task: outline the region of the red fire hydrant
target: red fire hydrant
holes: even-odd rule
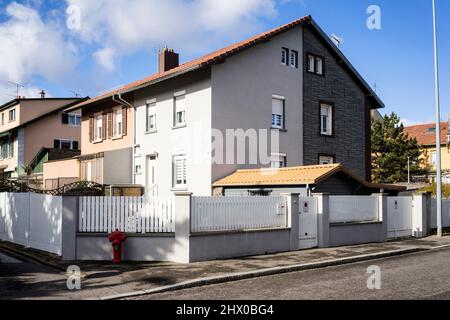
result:
[[[122,251],[122,243],[126,241],[126,235],[122,232],[120,232],[117,228],[116,231],[109,235],[109,240],[112,244],[113,252],[113,264],[119,264],[121,263]]]

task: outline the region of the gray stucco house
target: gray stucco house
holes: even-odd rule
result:
[[[120,182],[145,185],[147,194],[165,196],[177,191],[186,191],[201,196],[211,196],[213,183],[241,169],[251,169],[265,167],[287,167],[336,163],[340,163],[361,179],[370,180],[370,123],[371,111],[384,107],[383,103],[351,64],[311,17],[307,16],[189,62],[179,65],[179,55],[172,50],[166,49],[159,53],[159,69],[156,74],[88,101],[80,107],[84,109],[106,104],[128,105],[134,107],[134,128],[128,123],[128,137],[133,134],[132,180]],[[249,151],[253,146],[247,142],[251,137],[250,130],[267,131],[269,141],[273,142],[274,133],[279,136],[279,145],[274,149],[272,142],[266,153],[269,161],[253,160],[249,154],[244,161],[237,161],[232,149],[226,147],[230,139],[227,135],[228,130],[240,130],[246,134],[242,142]],[[218,135],[224,138],[222,147],[217,146]],[[95,152],[96,145],[91,145],[90,151]]]

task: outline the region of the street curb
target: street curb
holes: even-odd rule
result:
[[[58,270],[64,272],[66,272],[66,268],[63,267],[57,264],[53,263],[34,255],[24,251],[18,250],[15,249],[7,246],[5,246],[0,243],[0,249],[14,256],[19,259],[26,259],[34,261],[38,263]]]
[[[316,269],[353,263],[378,259],[402,255],[426,251],[430,250],[430,249],[419,247],[415,247],[413,248],[396,250],[356,256],[332,260],[287,266],[262,269],[260,270],[229,274],[221,276],[201,278],[190,280],[175,284],[152,289],[136,291],[128,293],[99,297],[98,300],[116,300],[154,294],[204,286],[209,285],[236,281],[266,276]]]
[[[450,244],[446,244],[448,245],[444,245],[433,247],[432,247],[428,250],[437,250],[441,249],[448,248],[450,247]]]

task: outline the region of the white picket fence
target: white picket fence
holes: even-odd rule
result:
[[[117,229],[123,232],[147,234],[145,233],[172,233],[175,231],[174,204],[174,198],[152,197],[80,197],[79,202],[79,232],[84,233],[110,233]]]
[[[345,223],[358,222],[379,221],[380,219],[379,215],[378,198],[373,196],[329,196],[330,223]]]
[[[202,232],[233,231],[253,229],[258,229],[279,228],[287,226],[287,205],[286,198],[282,197],[193,197],[191,205],[191,231],[195,233]]]

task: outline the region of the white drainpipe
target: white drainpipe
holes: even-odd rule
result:
[[[122,98],[121,93],[117,93],[117,100],[115,95],[112,96],[112,100],[128,107],[132,108],[134,112],[133,117],[133,138],[132,157],[132,184],[135,184],[136,180],[135,173],[135,157],[136,137],[136,107]]]

